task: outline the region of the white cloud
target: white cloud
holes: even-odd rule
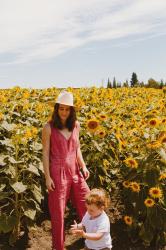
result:
[[[17,0],[13,1],[7,0],[0,0],[0,56],[6,54],[17,55],[8,61],[10,63],[20,63],[34,61],[43,61],[47,59],[52,58],[71,49],[82,46],[94,41],[113,40],[111,39],[140,35],[145,39],[149,37],[165,33],[166,29],[166,17],[165,13],[166,5],[166,0],[83,0],[34,0]]]

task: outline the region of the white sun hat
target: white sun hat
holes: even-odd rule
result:
[[[57,98],[56,103],[61,104],[67,105],[70,106],[74,106],[73,101],[73,94],[71,92],[63,91],[61,92],[60,93]]]

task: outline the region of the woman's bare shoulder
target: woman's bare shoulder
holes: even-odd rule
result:
[[[51,131],[51,127],[49,122],[47,122],[43,127],[43,132],[46,133],[50,133]]]
[[[80,130],[80,124],[78,120],[76,120],[75,123],[75,127],[79,129],[77,130]]]
[[[80,124],[78,120],[75,121],[75,126],[80,126]]]

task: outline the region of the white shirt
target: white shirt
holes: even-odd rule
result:
[[[85,243],[88,248],[98,250],[107,247],[111,249],[112,247],[112,242],[110,234],[110,222],[108,217],[106,213],[103,211],[100,216],[96,217],[98,218],[91,219],[91,217],[87,211],[82,220],[83,227],[84,226],[86,229],[86,233],[95,233],[100,232],[104,233],[103,237],[100,239],[96,241],[97,240],[90,240],[86,239],[85,242]]]

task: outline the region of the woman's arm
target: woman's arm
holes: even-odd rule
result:
[[[46,185],[49,191],[54,191],[55,185],[54,187],[54,183],[50,176],[49,162],[50,148],[50,141],[51,129],[49,124],[47,123],[44,127],[42,131],[42,138],[43,154],[43,165],[44,173],[46,181]]]
[[[83,174],[86,180],[87,179],[88,179],[90,174],[87,168],[83,159],[82,153],[80,147],[80,145],[77,150],[77,160],[79,165],[83,172]]]
[[[82,169],[86,167],[86,165],[84,161],[80,147],[80,144],[77,150],[77,158],[80,168],[82,168]]]
[[[84,179],[88,179],[90,174],[88,170],[84,161],[80,147],[80,143],[79,141],[79,145],[77,149],[77,160],[80,168],[82,169],[84,177],[86,178]],[[76,121],[76,125],[78,128],[78,130],[80,130],[80,126],[78,121]],[[79,135],[78,136],[79,138]]]

